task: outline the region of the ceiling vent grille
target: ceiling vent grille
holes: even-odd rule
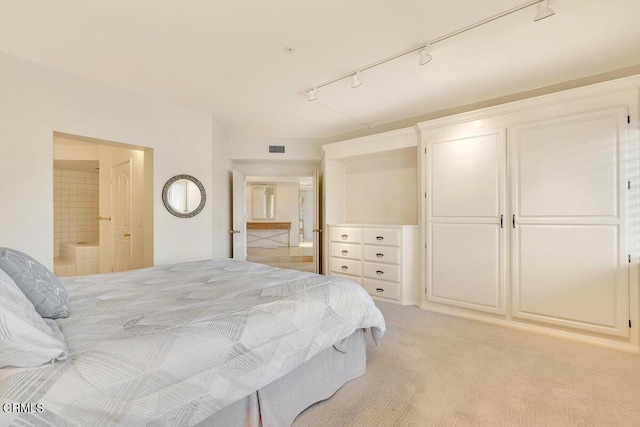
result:
[[[269,153],[285,153],[285,146],[281,145],[269,145]]]

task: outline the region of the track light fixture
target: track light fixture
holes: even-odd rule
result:
[[[555,15],[555,11],[549,7],[549,1],[547,0],[542,0],[538,5],[538,11],[535,17],[534,18],[534,22],[536,22],[548,17]]]
[[[361,71],[357,71],[356,73],[352,75],[351,80],[351,86],[352,88],[356,88],[360,86],[362,83],[361,79],[359,78],[360,72]]]
[[[419,65],[425,65],[433,59],[430,49],[432,45],[443,41],[476,28],[489,23],[493,21],[534,5],[538,4],[538,11],[534,18],[534,22],[541,20],[554,15],[556,13],[549,6],[549,0],[529,0],[528,2],[468,26],[456,31],[446,34],[427,43],[384,59],[350,73],[318,85],[304,92],[307,96],[309,101],[317,100],[317,89],[347,78],[351,78],[351,88],[359,87],[362,83],[360,79],[360,72],[373,68],[411,53],[419,52]]]
[[[429,53],[428,48],[428,46],[425,46],[425,47],[419,50],[419,65],[425,65],[430,62],[433,58],[433,56]]]
[[[308,98],[306,99],[309,101],[314,101],[318,99],[317,95],[316,94],[317,88],[310,89],[307,93]]]

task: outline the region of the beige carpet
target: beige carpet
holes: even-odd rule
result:
[[[368,365],[366,374],[345,385],[332,398],[314,405],[299,416],[294,423],[295,427],[332,426],[640,426],[640,356],[558,338],[515,330],[428,312],[416,308],[377,303],[385,316],[388,330],[380,347],[376,348],[368,337]]]

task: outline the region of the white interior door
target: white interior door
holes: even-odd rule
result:
[[[427,255],[426,264],[427,300],[430,301],[494,313],[505,313],[505,287],[506,265],[504,224],[505,220],[505,191],[506,172],[505,133],[501,130],[493,133],[427,142]]]
[[[626,259],[624,189],[623,152],[619,137],[625,130],[626,108],[617,108],[543,121],[515,128],[510,133],[511,196],[512,210],[512,301],[514,317],[625,337],[629,335],[628,322],[629,299],[628,288],[628,264]]]
[[[321,207],[320,174],[318,170],[316,170],[313,179],[314,203],[313,210],[314,208],[313,236],[314,260],[315,272],[320,274],[322,270],[322,261],[321,257],[322,251],[322,234]]]
[[[114,272],[126,271],[131,269],[131,165],[130,161],[125,163],[111,168],[112,227],[112,240],[113,244],[112,263]]]
[[[230,231],[232,235],[232,245],[233,259],[238,260],[246,260],[246,224],[247,220],[246,203],[246,184],[245,175],[235,169],[233,172],[232,193],[233,200],[232,203],[232,211],[233,225]]]

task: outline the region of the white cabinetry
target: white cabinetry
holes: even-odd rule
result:
[[[342,275],[360,284],[375,298],[402,304],[418,304],[420,300],[418,273],[419,236],[418,217],[418,178],[417,133],[415,129],[409,128],[377,135],[323,145],[325,239],[324,244],[325,273]]]
[[[417,247],[419,236],[418,227],[405,225],[376,225],[328,224],[330,238],[329,249],[330,254],[329,267],[330,274],[344,276],[363,286],[372,296],[388,301],[404,304],[417,304],[416,288],[417,278],[416,254],[419,252]]]
[[[557,94],[549,98],[485,110],[419,124],[424,155],[421,171],[422,188],[426,196],[423,207],[425,255],[424,262],[425,293],[424,308],[524,327],[541,329],[617,345],[626,340],[638,347],[638,334],[631,335],[631,319],[638,319],[638,294],[637,271],[630,270],[630,254],[637,249],[637,238],[628,232],[638,227],[637,207],[629,206],[629,200],[637,202],[637,195],[629,183],[637,173],[638,161],[628,153],[638,153],[637,141],[629,141],[628,114],[637,107],[638,92],[631,90],[587,96],[578,92],[573,100]]]

